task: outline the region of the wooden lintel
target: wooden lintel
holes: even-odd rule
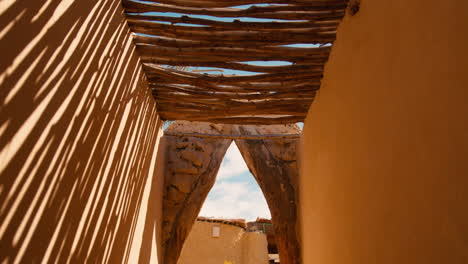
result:
[[[302,134],[270,134],[256,135],[252,135],[218,134],[214,134],[192,133],[169,132],[168,132],[164,132],[164,136],[186,137],[209,138],[219,139],[248,140],[253,140],[276,139],[290,139],[299,138]]]

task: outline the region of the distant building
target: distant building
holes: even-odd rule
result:
[[[267,235],[259,230],[249,231],[244,219],[219,219],[199,217],[195,223],[184,245],[179,259],[178,264],[191,264],[195,263],[212,264],[269,264]]]
[[[247,229],[251,232],[257,231],[265,234],[267,238],[268,247],[269,263],[280,263],[279,255],[277,247],[273,225],[270,219],[258,218],[255,222],[251,222],[247,223]]]

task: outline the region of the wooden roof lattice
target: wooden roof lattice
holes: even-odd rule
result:
[[[178,120],[203,121],[217,123],[272,124],[302,122],[319,88],[325,64],[328,58],[338,25],[346,10],[347,0],[151,0],[143,1],[122,0],[128,23],[134,35],[134,41],[161,117],[165,120]],[[189,67],[197,67],[222,69],[222,74],[192,72],[185,70]],[[241,71],[246,75],[231,74],[232,70]],[[288,63],[274,64],[278,61]],[[261,64],[253,62],[267,61]]]

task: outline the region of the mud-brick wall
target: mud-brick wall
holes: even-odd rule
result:
[[[304,264],[316,263],[325,264],[438,264],[442,263],[461,264],[468,263],[468,52],[468,2],[457,0],[436,1],[432,0],[362,0],[355,16],[347,15],[340,26],[330,59],[325,69],[322,87],[308,114],[304,129],[300,174],[303,254]]]
[[[236,226],[227,224],[210,222],[196,221],[193,226],[185,242],[179,259],[177,264],[192,264],[196,263],[213,264],[221,264],[225,263],[240,264],[268,264],[268,255],[266,235],[262,233],[254,233],[246,232],[243,228]],[[212,232],[213,226],[220,227],[220,232],[219,237],[213,237]]]
[[[10,1],[0,2],[0,259],[0,263],[127,263],[137,263],[139,258],[143,260],[155,255],[154,228],[159,218],[158,205],[160,201],[158,187],[160,183],[155,176],[160,122],[154,103],[149,92],[123,16],[119,0],[28,0]]]
[[[258,232],[245,232],[243,238],[243,264],[266,264],[269,262],[268,251],[268,244],[266,234]]]

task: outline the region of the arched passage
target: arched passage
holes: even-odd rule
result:
[[[178,121],[170,126],[163,137],[165,149],[164,154],[166,160],[163,207],[162,244],[163,248],[163,264],[176,264],[184,242],[195,220],[208,193],[214,184],[219,167],[226,151],[233,139],[218,137],[204,137],[200,135],[223,135],[230,134],[245,135],[246,137],[234,139],[243,157],[265,196],[272,215],[272,221],[275,227],[277,241],[282,263],[291,264],[300,264],[300,248],[296,230],[297,212],[296,206],[297,200],[296,180],[298,175],[296,160],[296,146],[298,142],[298,137],[279,137],[272,139],[256,139],[255,136],[269,134],[298,134],[299,128],[295,125],[280,125],[268,126],[216,125],[207,123]]]

